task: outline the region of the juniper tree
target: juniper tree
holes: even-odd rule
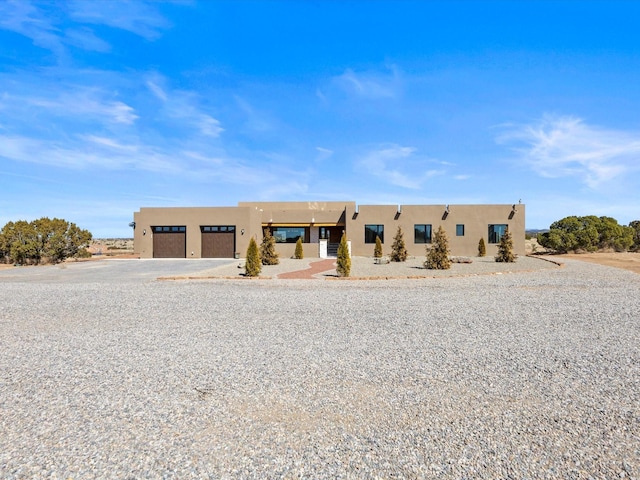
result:
[[[448,239],[446,233],[440,225],[434,235],[434,239],[430,249],[427,245],[427,258],[424,264],[425,267],[429,269],[449,269],[451,266],[451,262],[449,256]]]
[[[402,227],[398,226],[397,232],[392,245],[392,251],[390,257],[391,261],[398,262],[402,262],[406,261],[408,255],[405,243],[404,241]]]
[[[483,237],[481,237],[478,244],[478,255],[479,257],[483,257],[486,256],[486,247],[485,242]]]
[[[255,277],[259,275],[261,271],[261,265],[260,256],[257,244],[254,238],[252,237],[249,243],[246,254],[245,267],[245,275],[249,277]]]
[[[374,258],[381,258],[383,254],[383,251],[381,239],[377,235],[376,237],[374,251]]]
[[[279,264],[279,255],[275,249],[275,239],[272,235],[269,228],[264,229],[264,235],[260,247],[260,256],[262,265],[275,265]]]
[[[634,220],[629,223],[629,226],[632,230],[633,239],[633,243],[630,251],[640,251],[640,220]]]
[[[512,236],[508,228],[507,228],[501,238],[500,243],[498,247],[498,253],[495,258],[495,262],[515,262],[516,258],[513,252],[513,243]]]
[[[61,262],[68,258],[76,258],[89,255],[86,249],[92,238],[91,232],[79,228],[75,224],[62,219],[45,217],[29,222],[22,220],[15,222],[8,222],[0,231],[0,260],[9,261],[16,263],[33,263],[37,264],[44,260],[54,263]]]
[[[300,236],[296,242],[294,257],[296,259],[303,259],[304,257],[302,238]]]
[[[337,256],[337,265],[336,269],[339,276],[342,277],[347,277],[350,275],[351,265],[351,259],[349,254],[349,250],[347,240],[346,233],[343,233],[338,249]]]

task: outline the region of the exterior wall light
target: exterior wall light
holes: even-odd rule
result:
[[[450,212],[450,206],[448,204],[445,206],[445,210],[442,217],[442,220],[446,220]]]

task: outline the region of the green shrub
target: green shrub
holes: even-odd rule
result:
[[[636,220],[629,223],[629,228],[631,229],[632,233],[633,245],[632,243],[631,250],[634,251],[640,251],[640,220]]]
[[[269,228],[264,229],[264,234],[263,239],[260,246],[260,256],[262,265],[279,265],[279,255],[275,249],[275,238],[272,236]]]
[[[374,258],[381,258],[383,254],[382,242],[381,241],[378,235],[376,238],[374,250]]]
[[[397,232],[392,245],[392,251],[390,257],[391,261],[398,262],[402,262],[406,261],[408,255],[406,247],[403,236],[403,232],[400,226],[398,226]]]
[[[448,246],[448,239],[446,233],[440,225],[438,229],[435,233],[433,242],[430,247],[427,245],[427,258],[424,264],[425,267],[429,269],[450,269],[451,263],[449,256],[450,252]]]
[[[619,225],[615,219],[606,216],[598,217],[592,215],[580,217],[574,216],[566,217],[551,224],[549,232],[539,234],[537,238],[539,245],[559,253],[566,253],[570,251],[596,251],[600,249],[613,249],[617,251],[627,251],[634,243],[634,230],[631,226],[627,227]]]
[[[351,268],[351,258],[350,258],[346,234],[343,233],[338,249],[337,256],[337,272],[340,277],[349,277]]]
[[[15,222],[8,222],[0,232],[0,257],[9,262],[23,264],[29,263],[38,264],[45,260],[54,263],[61,262],[68,258],[77,257],[79,253],[88,246],[92,238],[91,233],[78,227],[73,223],[57,218],[51,219],[45,217],[29,222],[22,220]]]
[[[302,238],[300,236],[296,242],[294,257],[296,259],[303,259],[304,257]]]
[[[252,237],[249,243],[246,254],[245,269],[245,275],[249,277],[255,277],[259,275],[261,271],[261,263],[260,256],[257,244],[254,238]]]
[[[495,258],[495,262],[508,262],[510,263],[515,262],[516,258],[513,252],[513,243],[512,236],[508,228],[502,236],[498,249],[498,253]]]
[[[481,257],[485,257],[486,255],[486,247],[485,243],[484,238],[481,237],[478,244],[478,256]]]

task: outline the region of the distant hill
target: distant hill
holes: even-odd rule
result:
[[[549,229],[526,229],[525,232],[526,235],[535,236],[539,233],[544,233],[549,232]]]

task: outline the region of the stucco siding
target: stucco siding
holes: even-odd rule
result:
[[[370,225],[382,225],[384,230],[383,252],[389,254],[398,227],[402,227],[405,243],[410,256],[422,256],[426,254],[425,243],[415,243],[414,225],[431,225],[432,237],[441,225],[447,234],[451,255],[476,256],[480,238],[484,239],[489,257],[497,253],[497,245],[489,242],[489,225],[506,225],[513,235],[515,254],[525,255],[525,204],[457,205],[358,205],[354,202],[240,202],[237,207],[192,207],[142,208],[135,214],[134,249],[141,258],[153,258],[153,226],[186,226],[186,258],[200,258],[202,250],[201,239],[201,226],[235,226],[235,250],[243,258],[250,238],[254,237],[259,244],[263,239],[263,228],[270,226],[299,226],[309,229],[309,243],[304,244],[305,256],[310,258],[319,256],[318,242],[320,225],[331,229],[332,234],[345,231],[352,247],[352,254],[358,256],[373,256],[374,243],[365,243],[365,226]],[[277,243],[276,249],[283,258],[293,256],[295,244]],[[464,235],[457,235],[457,226],[464,229]]]

